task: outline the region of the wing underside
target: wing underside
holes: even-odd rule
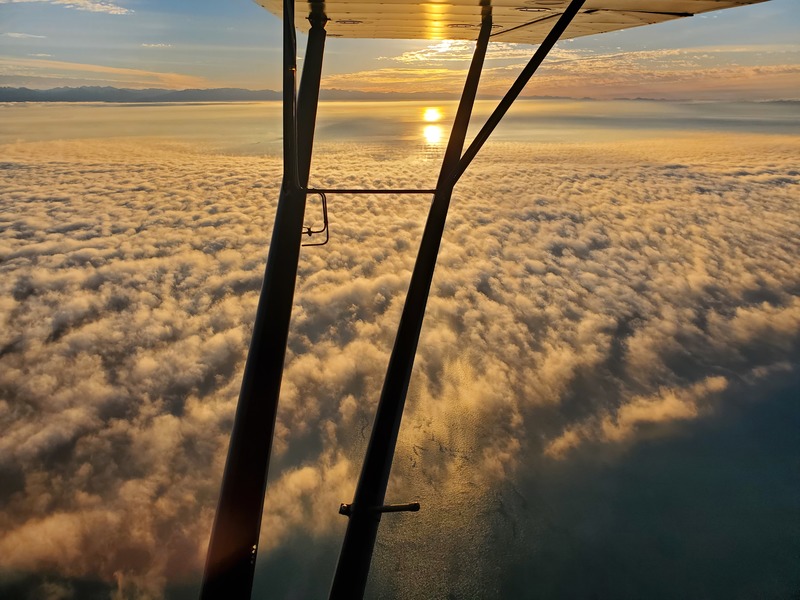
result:
[[[313,12],[324,14],[329,19],[326,29],[329,36],[349,38],[441,39],[476,39],[483,15],[487,11],[492,11],[492,40],[516,43],[539,44],[568,4],[568,0],[451,0],[423,2],[414,0],[384,0],[373,2],[366,0],[329,0],[324,2],[312,0],[296,3],[296,26],[306,32],[309,27],[307,17]],[[587,0],[583,8],[568,28],[563,39],[580,37],[662,22],[720,9],[753,4],[766,0]],[[282,12],[282,0],[256,0],[257,3],[279,16]]]

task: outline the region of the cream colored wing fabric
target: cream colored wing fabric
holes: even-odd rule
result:
[[[570,0],[450,0],[423,2],[411,0],[330,0],[323,2],[314,0],[296,2],[296,26],[306,32],[309,27],[307,16],[313,11],[323,12],[329,19],[326,29],[329,36],[353,38],[442,39],[476,39],[483,11],[491,9],[493,24],[492,40],[517,43],[538,44],[549,31],[552,25],[568,4]],[[652,24],[715,10],[758,3],[767,0],[588,0],[562,37],[567,39]],[[261,5],[277,15],[282,14],[282,0],[255,0]]]

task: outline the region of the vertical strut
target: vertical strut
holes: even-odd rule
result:
[[[318,104],[322,66],[326,36],[325,26],[328,20],[324,13],[318,12],[312,12],[308,19],[311,27],[309,31],[297,103],[297,111],[298,177],[300,186],[306,189],[309,177]],[[314,4],[312,10],[316,11],[320,8],[320,4]]]
[[[250,598],[256,558],[267,476],[296,278],[306,196],[305,190],[310,164],[325,37],[325,18],[312,16],[299,100],[296,96],[296,44],[294,18],[294,0],[284,0],[283,113],[284,137],[284,172],[262,289],[246,364],[227,457],[220,496],[209,545],[201,594],[201,600],[245,600]]]
[[[350,511],[349,521],[330,594],[330,600],[357,600],[363,597],[381,514],[380,508],[383,504],[414,359],[434,270],[454,184],[447,181],[446,177],[455,167],[461,155],[491,30],[491,13],[487,12],[484,17],[473,57],[445,153],[438,183],[425,228],[385,380],[364,462]]]

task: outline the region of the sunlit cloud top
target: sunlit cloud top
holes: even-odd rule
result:
[[[512,552],[532,560],[557,510],[539,510],[542,473],[595,455],[604,462],[603,488],[618,454],[651,449],[648,439],[681,439],[686,426],[736,413],[744,404],[763,405],[777,375],[797,370],[800,339],[800,265],[794,255],[800,224],[796,195],[798,136],[764,134],[752,133],[656,132],[643,139],[591,141],[592,132],[582,128],[580,143],[494,140],[456,190],[431,291],[393,471],[390,497],[419,499],[425,507],[402,538],[415,552],[400,553],[389,522],[380,537],[406,565],[382,574],[418,592],[409,596],[375,593],[375,597],[446,598],[453,581],[495,581],[479,567],[503,563],[504,532],[514,527]],[[6,106],[10,126],[47,111],[47,141],[12,142],[3,147],[7,236],[0,238],[0,468],[4,469],[0,570],[55,578],[99,580],[125,598],[162,598],[165,585],[200,576],[266,253],[281,175],[280,155],[239,156],[149,134],[188,109],[54,106],[41,110]],[[410,197],[336,202],[329,250],[302,252],[263,526],[261,557],[281,561],[285,549],[340,541],[336,506],[352,494],[427,211],[426,203]],[[386,146],[328,143],[315,158],[312,182],[340,182],[363,188],[415,185],[439,164],[426,156],[438,126],[423,120],[428,104],[413,105],[415,126],[432,128],[420,155]],[[244,111],[260,124],[264,107],[198,106],[194,118],[174,125],[181,132],[209,122],[229,144],[231,116]],[[93,122],[92,136],[117,128],[126,112],[142,138],[65,139],[48,124]],[[761,509],[747,496],[729,499],[737,508],[730,527],[759,554],[765,528],[750,529],[741,517]],[[365,115],[361,107],[340,117],[346,130]],[[791,107],[746,107],[778,117]],[[749,437],[740,456],[748,460],[760,439]],[[625,541],[636,528],[650,545],[651,529],[631,527],[621,533]],[[727,474],[737,457],[724,460],[724,489],[732,489]],[[785,464],[785,446],[773,445],[776,463]],[[753,577],[763,576],[758,565],[742,560]],[[673,124],[703,113],[696,105]],[[658,492],[678,505],[671,485]],[[674,468],[690,472],[684,454]],[[696,501],[685,507],[697,524]],[[466,592],[453,597],[500,597]]]

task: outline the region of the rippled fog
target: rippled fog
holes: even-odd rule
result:
[[[796,103],[704,104],[645,102],[531,101],[520,104],[456,187],[419,348],[387,502],[421,501],[421,512],[383,517],[368,594],[376,598],[786,598],[799,589],[800,407],[800,110]],[[0,591],[7,598],[196,598],[280,183],[279,105],[266,103],[203,105],[0,105]],[[272,598],[325,598],[346,523],[336,510],[351,499],[429,203],[427,196],[330,196],[331,241],[326,247],[303,248],[262,532],[256,590]],[[330,187],[428,187],[434,184],[453,105],[402,103],[323,103],[311,185]],[[319,221],[318,205],[309,203],[307,222]]]

